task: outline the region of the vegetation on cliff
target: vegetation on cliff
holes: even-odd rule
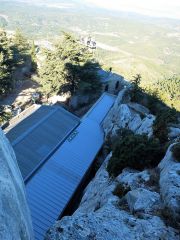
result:
[[[152,114],[156,115],[156,118],[153,125],[153,133],[156,138],[158,138],[161,143],[164,143],[168,141],[168,124],[173,123],[177,123],[178,121],[178,113],[174,107],[171,108],[166,105],[161,98],[158,92],[156,91],[152,92],[152,91],[147,92],[143,89],[140,87],[141,81],[141,75],[137,74],[131,82],[132,84],[132,88],[130,92],[131,100],[131,101],[140,103],[141,104],[145,106],[150,110]],[[173,89],[176,93],[179,91],[178,89]],[[179,85],[175,84],[175,88]]]
[[[157,113],[156,118],[153,125],[153,132],[154,136],[158,138],[162,144],[168,141],[168,124],[172,123],[176,123],[178,122],[177,117],[177,113],[175,109],[166,109],[164,110],[160,110],[158,114]]]
[[[118,137],[116,141],[113,144],[113,151],[112,156],[108,163],[107,170],[108,171],[110,176],[114,176],[115,177],[119,175],[122,171],[124,168],[128,167],[133,169],[142,170],[146,168],[155,167],[160,161],[163,157],[165,152],[164,149],[158,140],[159,139],[149,138],[145,135],[133,134],[135,133],[128,131],[129,132],[124,132],[124,134]]]

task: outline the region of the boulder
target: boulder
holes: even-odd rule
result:
[[[29,209],[26,201],[26,197],[24,183],[16,161],[16,158],[13,150],[8,141],[0,128],[0,227],[0,239],[5,240],[15,239],[16,240],[30,240],[34,239],[33,234],[32,226]]]
[[[121,104],[119,108],[119,114],[118,112],[116,121],[118,124],[119,128],[128,128],[133,131],[135,131],[141,124],[141,120],[140,115],[136,113],[129,108],[127,104]]]
[[[126,168],[122,172],[116,179],[116,182],[117,180],[119,184],[120,182],[123,186],[130,187],[131,191],[132,190],[142,187],[146,187],[147,189],[147,184],[150,180],[150,175],[148,171],[147,170],[143,171],[142,172]]]
[[[128,102],[128,107],[129,107],[135,111],[140,114],[146,115],[150,114],[150,110],[142,105],[139,104],[134,102],[130,102],[129,104]]]
[[[111,133],[111,135],[115,134],[115,132],[114,128],[119,129],[123,128],[127,128],[135,132],[141,125],[142,120],[141,119],[140,115],[129,108],[127,104],[120,104],[120,105],[116,111],[108,118],[110,123],[109,126],[106,121],[105,119],[105,124],[103,124],[106,135],[110,133]],[[110,127],[106,128],[106,126],[107,125]]]
[[[172,147],[175,144],[172,144],[169,148],[163,160],[162,160],[158,166],[160,170],[160,180],[159,182],[160,186],[160,190],[162,197],[163,202],[165,207],[169,209],[169,213],[174,220],[178,222],[179,220],[179,227],[180,225],[180,162],[178,162],[174,159],[171,151]]]
[[[137,135],[138,134],[147,134],[149,138],[150,137],[153,135],[153,128],[152,130],[153,123],[155,119],[155,116],[150,114],[148,116],[143,119],[140,127],[135,131]]]
[[[137,188],[139,189],[133,190],[128,192],[125,197],[127,201],[129,208],[132,213],[138,212],[151,213],[161,209],[161,205],[160,196],[157,192],[153,192],[142,188]]]
[[[169,134],[168,135],[170,139],[172,139],[180,137],[180,128],[170,127],[169,130]]]

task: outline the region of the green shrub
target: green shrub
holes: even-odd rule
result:
[[[154,121],[153,128],[153,132],[154,136],[158,138],[161,143],[164,143],[168,141],[168,130],[166,121],[161,118],[161,116],[157,116],[156,120]]]
[[[153,132],[154,136],[158,138],[162,144],[168,141],[168,124],[171,123],[177,123],[177,113],[175,109],[174,108],[172,109],[168,109],[159,111],[153,124]]]
[[[106,139],[104,146],[104,148],[108,150],[108,152],[111,152],[112,150],[115,146],[118,141],[123,138],[127,135],[133,134],[134,133],[130,130],[125,128],[121,128],[116,131],[116,135],[113,136],[113,137],[109,134]]]
[[[180,143],[179,143],[177,144],[175,144],[172,148],[173,156],[179,163],[180,161]]]
[[[124,137],[119,139],[119,141],[114,145],[112,156],[107,166],[107,172],[108,170],[110,176],[116,177],[117,176],[121,173],[124,168],[128,167],[139,170],[143,170],[144,168],[155,167],[163,157],[165,153],[164,149],[162,147],[157,139],[150,139],[145,135],[135,135],[132,133]]]
[[[130,92],[131,101],[134,102],[139,102],[142,97],[142,90],[140,86],[141,80],[141,75],[139,74],[135,75],[137,76],[133,76],[133,80],[131,80],[131,84],[132,88]]]

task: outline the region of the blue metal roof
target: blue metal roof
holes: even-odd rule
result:
[[[113,104],[115,100],[115,96],[105,92],[93,106],[86,114],[84,117],[91,119],[95,121],[100,124],[104,119],[107,113],[107,110],[110,109]]]
[[[104,134],[101,123],[109,111],[115,100],[115,97],[109,94],[105,93],[100,98],[84,117],[82,119],[81,123],[67,138],[63,143],[39,169],[27,183],[26,186],[27,198],[31,212],[35,236],[35,240],[40,240],[44,239],[45,233],[54,223],[64,210],[87,172],[92,164],[104,141]]]
[[[77,128],[77,136],[70,141],[68,139],[45,164],[33,178],[26,184],[27,197],[32,216],[35,234],[35,238],[38,240],[42,239],[46,232],[49,228],[63,211],[70,200],[86,172],[91,165],[93,160],[103,144],[104,138],[103,132],[97,123],[96,123],[88,119]]]
[[[102,146],[104,141],[104,134],[101,123],[109,111],[115,101],[115,97],[109,94],[105,93],[100,98],[83,118],[81,123],[74,131],[49,159],[28,182],[26,185],[27,198],[31,212],[35,235],[35,240],[40,240],[44,239],[45,233],[54,223],[66,207],[82,180],[86,173],[89,169]]]
[[[32,114],[26,118],[9,131],[6,135],[10,141],[13,147],[16,154],[18,164],[24,179],[30,176],[33,171],[38,167],[40,163],[46,159],[49,154],[68,136],[79,123],[81,121],[76,117],[62,108],[55,106],[41,106]]]

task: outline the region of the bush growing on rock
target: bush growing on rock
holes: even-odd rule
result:
[[[179,143],[177,144],[175,144],[172,148],[173,156],[179,163],[180,161],[180,143]]]
[[[158,138],[162,144],[168,141],[168,124],[171,123],[177,123],[177,113],[175,109],[169,109],[167,110],[161,111],[157,114],[156,119],[154,122],[153,127],[153,132],[154,136]]]
[[[135,75],[137,76],[133,76],[133,80],[131,80],[132,88],[130,92],[131,101],[134,102],[139,102],[143,95],[143,92],[140,86],[141,80],[141,75],[139,74]]]
[[[104,149],[107,150],[108,153],[111,152],[114,147],[119,140],[123,138],[127,135],[133,134],[134,133],[130,130],[125,128],[121,128],[116,131],[116,135],[111,136],[111,134],[108,134],[106,138],[105,144],[104,145]]]
[[[132,133],[130,133],[117,141],[114,146],[112,156],[107,166],[107,172],[108,170],[110,176],[116,177],[117,176],[121,173],[123,169],[127,167],[139,170],[142,170],[146,168],[155,167],[160,161],[163,157],[165,153],[164,149],[161,145],[159,141],[156,139],[150,138],[150,139],[145,135],[136,135]]]

